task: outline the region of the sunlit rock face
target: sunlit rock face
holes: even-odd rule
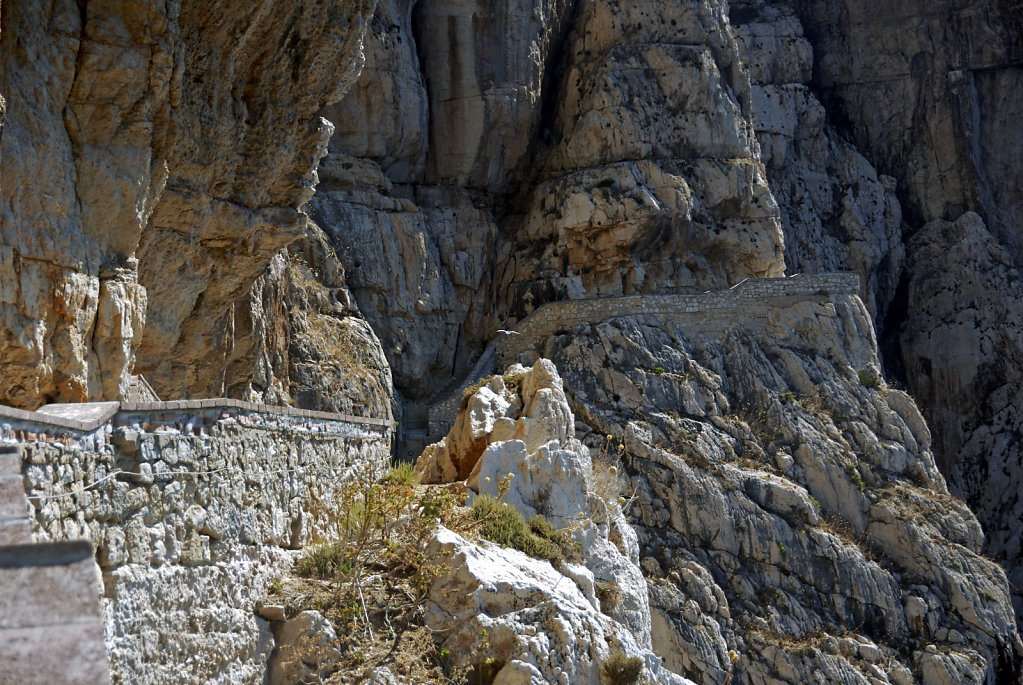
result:
[[[307,8],[303,3],[155,2],[96,2],[85,5],[59,0],[7,5],[0,39],[0,89],[9,105],[2,138],[3,189],[0,210],[0,268],[3,272],[2,323],[3,402],[30,408],[45,402],[116,398],[124,388],[138,347],[138,367],[165,396],[221,394],[225,359],[233,340],[233,309],[279,249],[303,234],[306,220],[300,209],[313,192],[316,168],[331,128],[316,116],[323,106],[340,98],[359,71],[362,35],[374,3],[340,0]]]

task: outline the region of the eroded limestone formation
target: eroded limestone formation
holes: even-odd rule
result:
[[[68,0],[6,5],[0,37],[0,87],[8,106],[2,137],[3,187],[0,209],[0,247],[3,386],[0,402],[30,408],[45,402],[117,398],[131,372],[135,346],[140,346],[136,368],[146,373],[160,392],[178,397],[222,394],[225,362],[233,343],[233,309],[279,249],[303,234],[306,219],[301,210],[316,183],[315,168],[331,128],[316,116],[321,107],[340,98],[359,71],[363,28],[374,8],[371,1],[341,0],[309,7],[305,3],[155,2],[91,2],[87,7]]]

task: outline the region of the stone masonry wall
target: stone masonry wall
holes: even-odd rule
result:
[[[824,273],[781,278],[747,279],[727,290],[692,294],[640,295],[584,300],[567,300],[549,303],[539,308],[516,325],[514,330],[520,335],[506,335],[497,342],[498,364],[510,364],[523,351],[544,340],[552,334],[581,323],[594,323],[616,317],[648,314],[671,317],[688,314],[727,310],[752,314],[773,299],[790,297],[801,298],[819,295],[835,296],[859,294],[859,277],[852,273]]]
[[[21,457],[24,486],[34,512],[34,535],[38,541],[87,538],[95,544],[104,584],[103,610],[105,637],[114,682],[149,683],[261,683],[273,644],[269,623],[255,615],[254,604],[293,561],[294,551],[331,531],[330,517],[324,514],[340,488],[358,468],[379,472],[388,464],[392,434],[391,422],[218,400],[143,404],[123,403],[111,414],[109,407],[87,422],[68,417],[74,408],[83,413],[97,405],[67,405],[50,409],[60,416],[6,409],[0,412],[0,441],[15,445]]]
[[[727,290],[692,294],[642,295],[582,300],[565,300],[545,304],[514,326],[512,334],[503,334],[492,343],[496,350],[496,364],[502,368],[516,361],[518,355],[542,342],[556,332],[583,323],[595,323],[615,317],[650,314],[672,319],[683,317],[707,333],[707,327],[724,328],[740,318],[744,321],[766,315],[769,307],[786,298],[827,297],[854,295],[859,293],[859,276],[853,273],[822,273],[781,278],[747,279]],[[457,390],[431,406],[429,413],[429,435],[438,439],[450,430],[460,406],[462,392],[471,384],[493,371],[492,365],[485,368],[478,363]]]

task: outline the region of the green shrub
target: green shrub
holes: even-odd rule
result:
[[[644,665],[643,660],[638,657],[626,657],[623,651],[619,649],[614,651],[604,663],[602,669],[605,677],[610,685],[639,685],[647,680],[642,676]]]
[[[521,392],[521,386],[522,382],[525,377],[525,373],[517,374],[508,373],[502,376],[503,381],[505,386],[508,391],[517,394]]]
[[[604,178],[595,185],[596,188],[607,188],[615,184],[615,180],[612,178]]]
[[[851,462],[846,465],[846,469],[849,479],[857,488],[862,493],[865,489],[865,484],[858,469],[854,463]]]
[[[861,385],[869,389],[875,389],[880,388],[881,382],[878,376],[872,371],[869,369],[865,368],[858,371],[858,378]]]
[[[579,563],[582,559],[582,546],[568,534],[555,528],[543,515],[537,514],[529,522],[530,529],[533,534],[554,544],[559,551],[562,558],[569,563]]]
[[[534,516],[529,525],[515,508],[507,505],[488,495],[480,495],[474,502],[472,513],[473,518],[481,523],[479,531],[481,537],[506,547],[517,549],[535,558],[544,559],[556,564],[562,561],[577,561],[581,559],[581,547],[572,540],[570,536],[556,529],[541,515]]]
[[[336,577],[342,573],[342,569],[345,565],[346,554],[343,546],[334,542],[317,546],[304,557],[296,561],[295,570],[298,576],[319,578],[323,579]]]
[[[419,475],[415,472],[415,462],[399,462],[391,467],[383,479],[386,483],[398,485],[414,486],[419,484]]]

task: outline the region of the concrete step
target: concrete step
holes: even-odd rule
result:
[[[99,599],[102,583],[92,544],[86,541],[0,546],[0,683],[90,685],[110,682]]]

